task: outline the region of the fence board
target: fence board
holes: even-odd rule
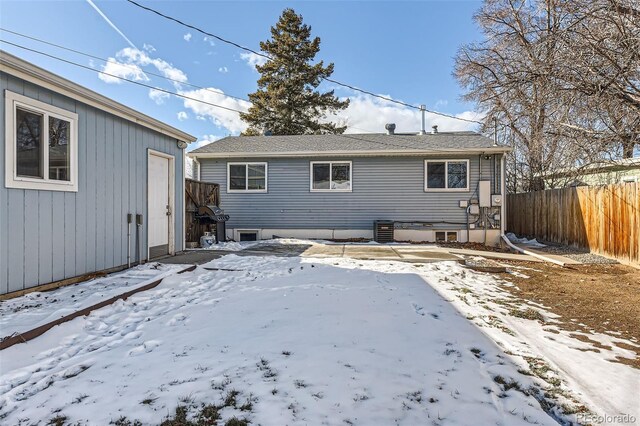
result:
[[[200,224],[195,218],[195,214],[198,206],[205,205],[219,205],[219,185],[212,183],[198,181],[190,179],[185,179],[185,234],[187,243],[195,242],[199,242],[201,237],[205,231],[211,231],[211,225],[205,224]]]
[[[640,183],[624,183],[612,185],[557,189],[527,193],[511,194],[507,195],[507,227],[510,232],[547,241],[588,249],[592,252],[616,258],[629,263],[640,264]]]

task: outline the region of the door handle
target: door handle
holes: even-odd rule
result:
[[[167,205],[166,208],[166,215],[171,217],[172,213],[170,205]]]

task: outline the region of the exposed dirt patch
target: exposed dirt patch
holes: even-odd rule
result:
[[[560,316],[561,327],[569,331],[596,332],[603,333],[640,343],[640,270],[621,265],[602,264],[578,265],[566,268],[551,264],[507,261],[503,263],[511,266],[522,275],[500,274],[503,278],[514,283],[516,287],[504,287],[504,289],[520,297],[546,306],[548,310]],[[619,360],[640,369],[640,348],[620,345],[637,353],[638,357],[633,360]],[[591,340],[581,335],[580,340]]]

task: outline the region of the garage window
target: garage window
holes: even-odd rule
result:
[[[6,187],[12,188],[77,192],[77,128],[78,116],[74,113],[6,90],[5,97],[7,136],[5,140],[6,166],[6,174],[5,179]]]

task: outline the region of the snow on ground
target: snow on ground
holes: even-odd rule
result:
[[[600,416],[625,414],[634,416],[636,420],[640,419],[640,371],[618,362],[616,358],[635,359],[636,353],[624,347],[640,347],[640,343],[596,332],[586,333],[564,330],[557,316],[545,310],[545,306],[516,298],[505,290],[511,283],[498,280],[459,280],[443,278],[430,283],[473,322],[480,327],[508,353],[522,360],[523,369],[543,379],[550,385],[549,392],[563,397],[572,394],[568,399],[584,403],[593,411]],[[440,274],[448,275],[450,271],[446,267]]]
[[[185,265],[170,265],[155,263],[148,263],[117,273],[111,274],[105,277],[87,281],[48,292],[34,292],[15,298],[0,302],[0,339],[10,336],[17,333],[22,333],[125,292],[145,285],[185,268]]]
[[[3,350],[0,383],[0,417],[5,424],[45,424],[55,416],[65,416],[70,423],[106,424],[123,416],[156,425],[179,404],[195,409],[200,403],[226,404],[219,424],[234,415],[258,425],[318,425],[322,424],[401,425],[501,425],[556,424],[542,409],[529,388],[537,379],[519,374],[510,357],[432,288],[447,292],[447,286],[489,286],[493,277],[471,272],[452,262],[418,265],[394,262],[376,262],[347,259],[313,259],[273,257],[242,257],[231,254],[203,266],[230,270],[208,270],[201,266],[192,272],[168,277],[159,286],[54,328],[41,337]]]

